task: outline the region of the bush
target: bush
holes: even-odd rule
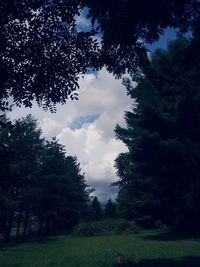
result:
[[[138,233],[139,229],[139,228],[135,223],[134,221],[130,221],[123,219],[119,219],[115,221],[114,228],[117,233]]]
[[[93,230],[91,227],[92,226],[88,223],[79,223],[76,227],[74,231],[75,236],[76,235],[85,237],[92,236],[94,235]]]
[[[83,222],[78,224],[74,231],[74,234],[80,236],[87,237],[95,235],[101,232],[102,230],[98,222],[93,222],[85,223],[87,222],[83,223]]]
[[[103,220],[99,221],[79,223],[75,229],[74,232],[75,235],[87,237],[100,234],[100,233],[107,234],[134,233],[138,233],[139,229],[139,228],[135,223],[134,221],[130,221],[123,219],[106,219],[108,220]]]

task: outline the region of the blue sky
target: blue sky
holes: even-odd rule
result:
[[[153,51],[159,48],[161,48],[165,49],[167,46],[167,42],[168,44],[169,40],[175,40],[176,38],[176,33],[175,29],[169,28],[167,28],[164,32],[164,34],[160,36],[160,39],[156,42],[152,44],[147,44],[146,47],[151,51]]]
[[[73,120],[70,126],[71,129],[76,130],[74,129],[79,129],[85,124],[90,124],[94,122],[98,119],[99,115],[100,114],[92,114],[94,115],[90,115],[82,116],[78,117]]]

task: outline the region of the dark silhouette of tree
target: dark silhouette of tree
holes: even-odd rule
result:
[[[109,199],[105,206],[104,211],[105,216],[109,218],[115,218],[116,216],[116,203],[115,203],[110,199]]]
[[[89,210],[90,214],[89,215],[90,220],[95,221],[97,221],[101,219],[103,214],[103,213],[100,202],[99,201],[96,195],[91,202]]]
[[[94,22],[98,21],[99,29],[102,34],[102,40],[101,57],[108,70],[118,76],[127,71],[137,76],[139,69],[146,64],[146,49],[143,43],[152,43],[158,40],[160,36],[167,27],[179,29],[183,33],[187,31],[196,32],[199,36],[200,5],[198,1],[185,0],[181,1],[173,0],[167,0],[163,1],[155,0],[148,1],[116,0],[103,1],[99,0],[95,1],[91,0],[83,0],[83,3],[89,7],[89,16],[92,20]]]
[[[50,1],[46,0],[16,1],[12,0],[10,1],[2,0],[0,6],[1,15],[0,24],[0,36],[1,40],[0,49],[0,94],[1,106],[5,108],[6,104],[4,98],[12,96],[15,103],[19,105],[31,106],[34,98],[43,108],[49,108],[54,111],[54,103],[65,103],[68,98],[77,99],[77,93],[75,92],[78,87],[78,76],[82,74],[86,73],[87,69],[94,66],[93,57],[97,49],[97,42],[91,39],[91,34],[84,32],[78,32],[76,27],[75,16],[79,14],[80,6],[79,8],[80,1],[64,0],[56,0]]]
[[[35,213],[38,217],[40,222],[39,234],[47,234],[59,232],[68,231],[79,221],[82,209],[83,209],[89,199],[89,193],[87,190],[88,187],[85,181],[84,175],[81,174],[81,170],[77,161],[76,157],[66,156],[64,147],[58,143],[55,139],[50,142],[47,142],[43,155],[41,167],[41,171],[38,183],[39,197],[37,196],[35,200]]]
[[[147,51],[143,43],[151,43],[157,40],[166,27],[178,28],[181,32],[192,31],[195,37],[199,36],[200,5],[198,0],[168,0],[162,1],[154,0],[150,1],[112,0],[105,1],[77,0],[16,0],[2,0],[0,4],[1,17],[0,22],[0,109],[6,109],[9,96],[11,96],[16,104],[30,107],[34,99],[44,108],[49,108],[53,113],[56,103],[65,103],[68,98],[77,99],[78,78],[90,68],[101,68],[105,66],[118,77],[127,71],[137,76],[141,69],[147,62]],[[86,32],[78,30],[76,26],[76,17],[84,7],[89,7],[89,16],[94,24],[92,30]],[[98,46],[97,35],[100,31],[102,35],[102,45]],[[96,21],[98,26],[94,26]]]
[[[152,56],[151,61],[138,81],[138,85],[134,88],[131,84],[130,79],[125,81],[128,92],[136,101],[132,112],[126,112],[125,116],[127,128],[116,127],[116,131],[117,137],[127,145],[129,152],[124,154],[120,154],[116,160],[116,165],[120,179],[118,182],[120,189],[118,197],[118,202],[124,210],[130,209],[129,215],[136,218],[144,216],[147,218],[159,219],[168,224],[176,226],[178,229],[192,227],[192,229],[198,228],[200,218],[197,211],[199,208],[199,183],[200,149],[199,137],[200,131],[200,123],[199,116],[200,112],[199,83],[199,74],[200,67],[199,62],[200,56],[198,48],[192,43],[183,37],[174,42],[170,42],[167,50],[158,50]]]
[[[11,213],[13,203],[12,199],[10,195],[10,184],[12,180],[11,177],[9,170],[8,165],[12,156],[11,150],[9,146],[9,137],[11,133],[12,129],[11,125],[5,115],[1,115],[0,118],[0,234],[4,236],[5,234],[7,239],[9,239],[9,231],[10,225],[8,222],[11,220],[12,216],[12,211]]]
[[[36,174],[36,170],[38,165],[38,157],[42,146],[43,140],[40,136],[41,132],[37,127],[37,122],[30,116],[27,117],[17,121],[12,125],[11,130],[2,127],[1,137],[5,138],[5,129],[7,132],[7,139],[2,150],[2,159],[4,158],[4,165],[1,169],[1,178],[0,185],[3,201],[2,208],[4,216],[0,219],[4,222],[5,228],[4,230],[5,234],[5,239],[9,240],[15,214],[18,215],[17,231],[17,235],[19,235],[19,230],[22,220],[22,212],[25,217],[24,234],[25,236],[30,208],[30,188],[34,182]]]
[[[81,218],[82,212],[89,201],[89,188],[85,181],[85,176],[81,172],[80,166],[76,157],[66,156],[64,147],[55,139],[51,141],[47,141],[41,137],[41,131],[38,127],[37,121],[30,115],[27,117],[17,120],[12,124],[7,120],[5,116],[1,116],[0,139],[1,143],[0,148],[0,233],[6,241],[9,241],[12,228],[16,227],[16,238],[23,236],[29,235],[29,231],[34,224],[34,230],[35,232],[38,224],[38,233],[47,235],[65,232],[69,231]]]

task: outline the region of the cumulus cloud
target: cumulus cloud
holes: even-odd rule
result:
[[[54,120],[50,118],[46,118],[46,117],[40,121],[40,126],[42,129],[43,135],[47,138],[51,138],[56,136],[62,128],[62,125]]]
[[[81,165],[82,170],[85,174],[88,184],[96,188],[96,193],[102,201],[109,198],[116,196],[116,190],[109,185],[117,179],[115,173],[114,164],[114,160],[119,153],[128,150],[121,141],[115,139],[114,126],[118,123],[123,126],[125,123],[123,118],[125,110],[130,110],[133,101],[126,95],[126,90],[121,83],[121,80],[117,80],[104,69],[96,73],[91,73],[84,76],[79,82],[80,87],[79,92],[79,101],[69,101],[65,106],[57,105],[57,113],[53,114],[42,111],[35,103],[31,109],[20,108],[15,108],[9,116],[14,119],[30,113],[39,119],[40,127],[42,128],[43,134],[46,138],[50,138],[56,135],[61,144],[65,145],[67,154],[72,155],[76,155]]]

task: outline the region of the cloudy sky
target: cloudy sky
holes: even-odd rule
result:
[[[111,197],[115,199],[117,189],[110,186],[111,183],[117,180],[114,167],[114,160],[119,153],[126,151],[126,148],[123,143],[115,138],[114,128],[117,122],[122,126],[126,124],[123,118],[125,110],[130,110],[133,102],[126,94],[126,88],[120,83],[123,81],[116,79],[104,69],[97,73],[87,74],[84,78],[80,78],[79,101],[69,101],[64,105],[57,106],[57,112],[53,114],[49,112],[45,112],[35,104],[31,108],[14,108],[12,112],[8,116],[12,119],[16,119],[25,116],[30,113],[38,119],[44,136],[49,139],[56,136],[61,144],[65,145],[66,149],[67,155],[76,155],[81,165],[82,170],[85,174],[86,179],[89,184],[96,189],[96,194],[100,199],[105,201]]]

